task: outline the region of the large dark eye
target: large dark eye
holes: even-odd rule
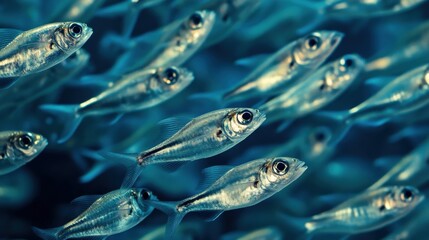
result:
[[[195,13],[191,15],[189,19],[189,27],[194,30],[197,29],[201,28],[203,26],[204,22],[203,18],[200,13]]]
[[[307,49],[314,50],[316,50],[320,47],[321,43],[321,39],[319,37],[312,35],[308,37],[306,41],[306,45]]]
[[[76,23],[72,23],[69,27],[69,35],[74,38],[79,38],[81,36],[83,29],[81,25]]]
[[[312,134],[312,137],[315,142],[320,143],[326,142],[330,137],[331,136],[329,130],[327,128],[323,127],[318,127],[320,128],[316,128]]]
[[[237,115],[237,119],[240,124],[247,125],[252,122],[253,118],[253,113],[248,110],[245,110],[243,111]]]
[[[171,85],[177,82],[178,78],[179,78],[179,74],[177,70],[173,68],[169,68],[165,70],[165,74],[163,80],[167,85]]]
[[[288,163],[280,160],[275,160],[273,164],[273,170],[275,174],[279,175],[283,175],[287,173],[289,169],[289,167]]]
[[[354,61],[352,59],[348,58],[343,58],[342,60],[341,58],[340,65],[344,67],[345,69],[346,70],[354,65]]]
[[[23,135],[19,137],[18,140],[19,147],[21,147],[23,149],[29,149],[33,144],[33,138],[31,136],[27,135]]]
[[[141,195],[143,200],[148,200],[150,199],[152,194],[151,193],[150,191],[146,190],[142,190]]]
[[[400,196],[401,201],[405,202],[409,202],[413,200],[414,194],[413,196],[413,191],[411,189],[405,188],[401,191]]]

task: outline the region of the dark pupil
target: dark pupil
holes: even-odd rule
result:
[[[202,17],[198,14],[194,14],[191,16],[191,20],[192,22],[195,26],[199,26],[202,22]]]
[[[167,69],[166,72],[167,79],[171,81],[169,82],[175,82],[178,76],[178,75],[177,71],[176,71],[172,69]]]
[[[309,45],[312,49],[315,45],[316,47],[317,42],[318,41],[314,38],[310,38],[308,42]]]
[[[251,112],[245,111],[247,112],[243,112],[242,115],[243,120],[248,121],[250,121],[251,120],[253,115],[252,114]]]
[[[279,162],[278,164],[277,162],[277,169],[279,172],[283,172],[286,168],[286,165],[283,163]]]
[[[29,147],[32,143],[32,139],[28,136],[24,136],[20,138],[20,143],[22,147]]]
[[[404,189],[403,192],[404,199],[406,199],[406,200],[411,198],[413,194],[410,190],[406,189]]]
[[[324,133],[322,132],[317,132],[315,135],[315,139],[317,142],[321,142],[324,141],[326,137]]]
[[[73,32],[73,33],[78,34],[80,34],[82,30],[82,29],[79,25],[75,24],[74,23],[71,27],[71,28]]]
[[[345,65],[347,67],[351,67],[353,64],[353,60],[349,59],[346,59],[345,62],[344,66]]]
[[[142,195],[144,200],[148,200],[150,197],[150,193],[146,191],[142,193]]]

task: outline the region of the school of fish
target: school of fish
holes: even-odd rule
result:
[[[142,239],[276,240],[285,239],[427,239],[426,226],[429,219],[429,174],[429,25],[429,0],[283,0],[273,1],[251,0],[17,0],[0,2],[0,110],[2,114],[0,134],[0,240],[27,239],[65,240],[70,239]]]

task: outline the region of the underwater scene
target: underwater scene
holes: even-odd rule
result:
[[[190,240],[370,239],[428,239],[426,231],[429,219],[429,128],[429,0],[76,0],[2,0],[0,4],[0,139],[0,240],[19,239],[91,239],[147,240],[164,239]]]

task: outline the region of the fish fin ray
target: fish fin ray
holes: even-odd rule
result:
[[[81,115],[76,114],[76,110],[77,110],[79,106],[77,105],[60,105],[50,104],[40,105],[40,109],[44,111],[55,115],[62,119],[65,123],[64,129],[62,133],[60,138],[56,141],[59,143],[63,143],[67,141],[74,133],[83,119],[83,116]]]
[[[218,166],[213,166],[203,169],[201,178],[202,180],[197,188],[198,193],[199,192],[204,190],[210,186],[227,172],[233,168],[233,166],[225,165],[222,165]]]
[[[1,28],[0,29],[0,49],[3,49],[19,35],[22,33],[23,33],[23,31],[15,29]]]
[[[47,229],[41,229],[36,227],[32,227],[33,232],[38,236],[43,239],[48,240],[54,240],[58,239],[56,235],[62,228],[62,227],[53,228]]]

